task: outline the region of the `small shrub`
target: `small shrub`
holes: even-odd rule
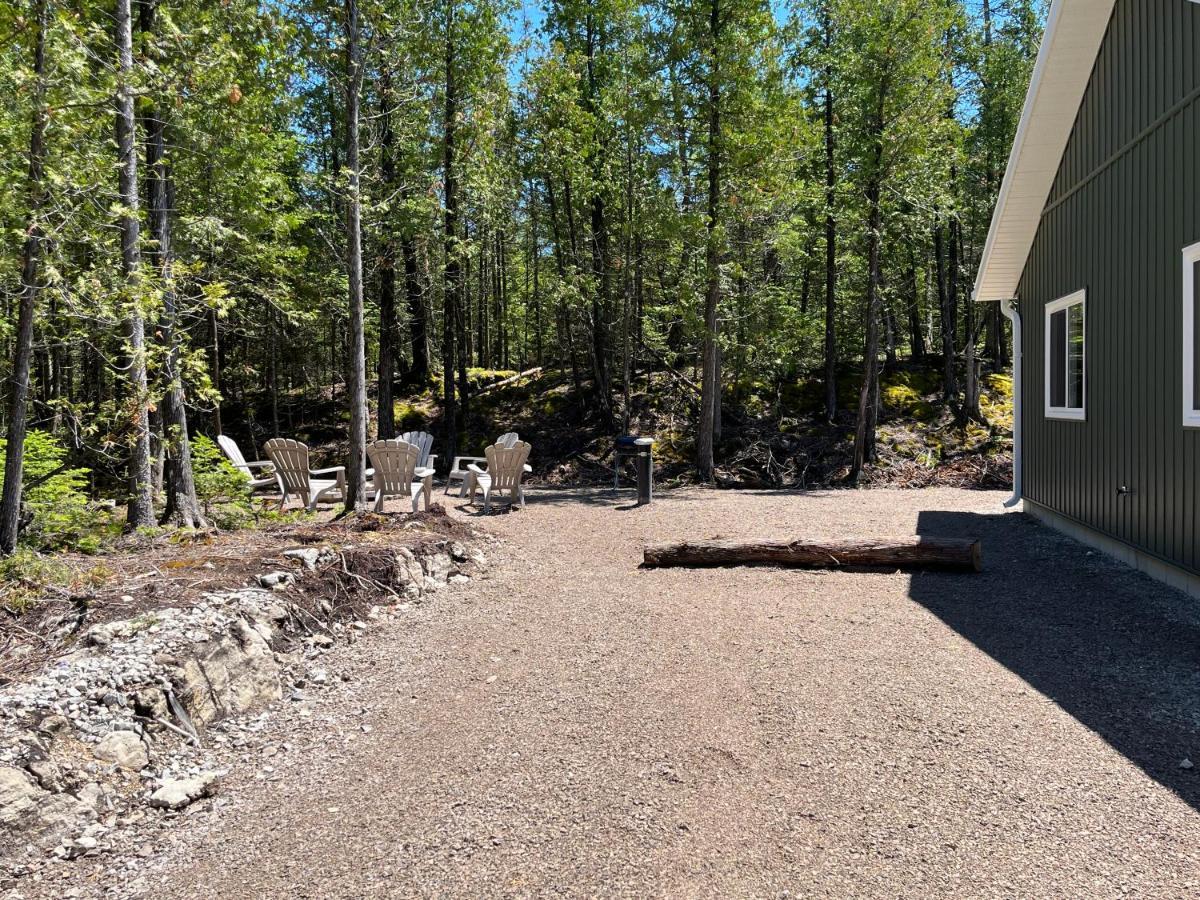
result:
[[[196,435],[191,440],[191,451],[195,484],[198,499],[207,505],[217,500],[248,500],[250,495],[248,476],[232,464],[214,441],[203,435]]]
[[[21,546],[12,555],[0,558],[0,595],[7,610],[19,616],[29,611],[43,592],[44,587],[49,584],[67,584],[70,579],[70,569],[62,562],[52,557],[45,556],[26,546]]]
[[[32,430],[27,433],[24,446],[22,504],[26,521],[21,533],[21,541],[29,547],[46,550],[78,550],[91,553],[99,549],[113,522],[106,507],[91,501],[86,492],[90,470],[82,467],[69,468],[66,463],[68,449],[56,437],[44,431]],[[0,455],[7,442],[0,439]],[[3,472],[0,471],[0,486],[3,482]]]
[[[250,497],[249,476],[235,467],[212,440],[202,435],[192,437],[191,444],[194,478],[198,500],[203,504],[206,517],[212,520],[218,527],[229,529],[241,527],[253,521],[254,515]]]

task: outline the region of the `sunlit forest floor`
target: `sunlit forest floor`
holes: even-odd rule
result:
[[[906,363],[886,369],[882,377],[878,461],[866,474],[865,484],[920,487],[933,485],[985,489],[1006,488],[1011,482],[1012,380],[1008,373],[982,376],[980,408],[987,423],[956,424],[954,411],[941,402],[941,361],[932,357],[926,363]],[[773,384],[744,380],[726,391],[723,400],[721,438],[716,447],[717,485],[730,488],[835,487],[845,480],[851,459],[860,374],[850,369],[838,376],[838,413],[832,426],[823,419],[823,385],[817,377]],[[612,437],[599,412],[588,379],[577,390],[570,371],[548,370],[510,384],[489,387],[518,374],[512,371],[472,369],[471,383],[478,395],[470,398],[459,453],[478,454],[500,434],[514,430],[533,444],[534,479],[555,483],[596,483],[611,477]],[[699,396],[694,380],[676,370],[638,371],[631,381],[627,416],[619,393],[615,416],[623,431],[655,437],[656,478],[666,486],[692,481]],[[343,411],[340,395],[315,404],[283,405],[281,431],[306,442],[329,464],[341,463],[345,455]],[[394,407],[398,431],[422,429],[441,437],[440,379],[420,390],[401,391]],[[246,418],[269,422],[265,397]],[[261,442],[259,434],[243,437]]]
[[[887,369],[882,376],[877,464],[867,471],[865,484],[914,487],[945,486],[984,489],[1006,489],[1011,481],[1012,380],[1009,374],[984,374],[979,405],[986,423],[957,424],[953,410],[941,402],[941,362],[933,357],[927,363],[906,363]],[[717,484],[726,488],[833,487],[843,484],[851,461],[860,375],[847,369],[837,382],[839,411],[832,425],[823,418],[823,386],[818,377],[772,384],[742,380],[723,396],[721,437],[716,448]],[[612,435],[599,414],[589,381],[581,380],[581,393],[569,371],[547,370],[510,384],[488,387],[518,374],[510,371],[471,370],[472,386],[481,393],[471,398],[458,453],[478,454],[500,434],[514,430],[533,445],[534,480],[567,484],[596,484],[612,477]],[[656,478],[664,485],[688,483],[694,476],[695,433],[699,396],[694,380],[676,370],[639,371],[631,380],[627,414],[619,393],[615,417],[623,431],[655,437]],[[425,429],[441,437],[439,380],[422,390],[403,392],[394,407],[398,431]],[[315,446],[332,465],[346,450],[323,418],[318,426],[295,422],[295,436]],[[330,414],[337,416],[337,400],[330,398]]]

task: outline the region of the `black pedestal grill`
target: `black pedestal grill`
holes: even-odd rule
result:
[[[635,465],[637,485],[637,501],[640,506],[651,502],[653,489],[653,462],[652,449],[654,442],[652,438],[635,435],[623,435],[616,438],[614,449],[614,489],[619,488],[619,478],[622,459],[631,458]]]

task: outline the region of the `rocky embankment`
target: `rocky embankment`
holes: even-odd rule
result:
[[[230,765],[238,765],[238,749],[278,703],[299,700],[331,680],[331,655],[379,620],[403,615],[409,607],[479,575],[489,563],[481,547],[491,539],[475,533],[455,540],[433,535],[398,546],[381,541],[357,546],[303,546],[282,550],[277,566],[242,589],[203,594],[192,605],[146,610],[130,618],[96,624],[72,638],[70,649],[35,677],[0,690],[0,858],[9,888],[28,877],[38,882],[44,866],[105,853],[121,833],[157,818],[185,815],[191,805],[216,793]]]

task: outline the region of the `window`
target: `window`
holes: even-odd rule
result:
[[[1200,365],[1195,357],[1200,344],[1200,243],[1187,247],[1183,253],[1183,426],[1200,427]]]
[[[1085,328],[1086,292],[1082,290],[1047,305],[1045,311],[1045,332],[1046,336],[1045,369],[1046,374],[1045,415],[1049,418],[1081,420],[1085,418],[1086,377]]]

